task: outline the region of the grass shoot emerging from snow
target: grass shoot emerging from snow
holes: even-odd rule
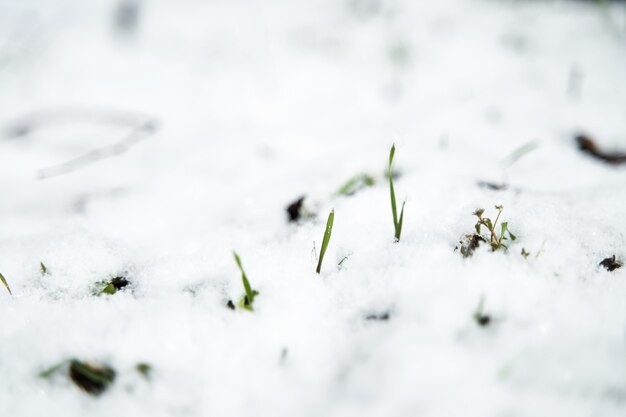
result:
[[[108,281],[102,281],[97,284],[97,288],[94,293],[94,295],[99,295],[106,294],[111,295],[115,294],[119,290],[124,288],[130,283],[125,277],[119,276],[113,278]]]
[[[68,374],[73,383],[87,393],[96,396],[102,394],[113,382],[115,378],[116,372],[109,366],[84,362],[74,359],[66,360],[40,373],[39,376],[45,379],[49,378],[67,365],[69,364]]]
[[[478,307],[476,309],[473,315],[473,317],[477,324],[484,327],[485,326],[489,325],[491,321],[491,317],[488,315],[484,313],[485,296],[481,296]]]
[[[488,241],[493,252],[502,249],[508,249],[508,246],[503,242],[509,239],[512,241],[516,240],[516,236],[508,229],[508,222],[502,222],[498,232],[498,223],[503,209],[503,205],[496,205],[495,207],[498,213],[494,221],[487,217],[483,217],[484,209],[476,209],[473,214],[479,219],[475,225],[476,233],[466,235],[465,240],[462,244],[460,250],[463,257],[470,257],[480,244]],[[483,226],[488,232],[488,234],[481,234]]]
[[[328,217],[325,231],[319,257],[318,264],[316,269],[316,273],[320,274],[324,256],[328,246],[331,237],[334,219],[334,210],[331,210]]]
[[[244,270],[242,266],[241,260],[237,253],[233,251],[234,258],[241,272],[242,276],[242,280],[245,292],[244,296],[242,298],[239,303],[239,306],[244,309],[249,311],[253,311],[253,304],[254,298],[260,293],[257,291],[252,289],[248,279]]]
[[[363,173],[354,176],[347,181],[337,190],[336,195],[349,196],[353,195],[359,190],[366,187],[370,187],[374,185],[375,181],[374,177]]]
[[[402,203],[402,207],[399,219],[397,213],[397,206],[394,187],[393,184],[393,180],[392,165],[395,152],[395,143],[391,148],[389,158],[388,173],[390,193],[392,213],[394,226],[394,230],[395,242],[399,242],[401,234],[403,221],[404,208],[406,201]]]
[[[152,371],[152,367],[149,363],[143,362],[136,364],[135,369],[138,372],[145,378],[150,379]]]
[[[10,288],[4,276],[0,273],[0,280],[5,287],[9,293],[11,296],[12,294],[12,293]]]

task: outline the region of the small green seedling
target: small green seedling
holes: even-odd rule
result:
[[[46,275],[48,272],[48,270],[46,266],[43,262],[40,262],[40,270],[42,274],[42,275]]]
[[[465,242],[461,242],[462,244],[460,251],[464,257],[468,257],[472,255],[475,249],[483,242],[489,242],[491,248],[494,252],[501,249],[508,249],[508,246],[503,242],[508,239],[512,241],[516,240],[516,236],[508,229],[508,222],[502,222],[500,226],[500,231],[498,232],[497,227],[499,219],[503,210],[503,205],[496,205],[495,207],[498,213],[494,222],[489,218],[483,217],[484,209],[476,209],[473,214],[479,219],[475,225],[476,234],[469,234],[465,236]],[[487,229],[488,234],[482,236],[481,232],[483,227]]]
[[[485,297],[481,296],[479,304],[473,315],[473,317],[477,324],[484,327],[485,326],[489,325],[491,321],[491,317],[489,315],[485,314],[484,313],[484,307]]]
[[[0,273],[0,280],[7,290],[12,297],[12,292],[4,276]]]
[[[339,188],[335,194],[337,195],[350,196],[352,195],[361,189],[367,187],[371,187],[375,182],[375,178],[367,174],[359,174],[352,177]]]
[[[102,394],[114,381],[116,373],[110,366],[85,362],[74,359],[70,359],[62,362],[40,373],[39,376],[46,379],[48,378],[64,367],[69,364],[68,370],[68,374],[71,380],[80,388],[87,393],[96,396]]]
[[[404,208],[406,201],[402,202],[402,207],[399,219],[397,213],[397,207],[394,187],[393,182],[392,165],[395,152],[395,143],[391,148],[389,158],[388,173],[390,193],[392,213],[393,217],[395,242],[399,242],[401,234],[403,221]]]
[[[316,273],[320,274],[323,260],[325,254],[331,237],[334,219],[334,210],[331,210],[328,217],[325,231],[319,257],[318,264],[316,269]]]
[[[142,363],[138,363],[135,367],[136,371],[140,373],[144,378],[149,379],[150,379],[152,371],[152,367],[149,363],[141,362]]]
[[[260,293],[257,291],[252,289],[248,279],[242,265],[240,258],[237,253],[233,251],[233,254],[238,267],[242,274],[242,280],[245,291],[245,294],[242,298],[239,303],[239,307],[245,309],[249,311],[253,311],[253,304],[254,298]]]
[[[97,283],[97,287],[95,291],[94,290],[94,295],[100,295],[105,294],[112,295],[116,293],[117,291],[122,289],[129,285],[129,281],[123,276],[119,276],[111,279],[107,281],[101,281]]]

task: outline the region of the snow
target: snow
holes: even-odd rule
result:
[[[626,4],[565,1],[402,0],[238,1],[141,1],[137,29],[123,34],[113,28],[118,3],[104,0],[0,1],[0,270],[11,286],[13,297],[0,287],[0,414],[8,416],[60,415],[199,416],[624,416],[626,405],[626,267],[610,273],[597,265],[608,256],[626,259],[626,168],[609,166],[578,152],[572,138],[577,132],[589,132],[604,149],[626,149]],[[503,218],[518,237],[507,252],[481,249],[465,260],[454,248],[465,233],[473,232],[473,210],[481,206],[493,219],[496,204],[504,204]],[[97,399],[80,391],[63,372],[42,380],[37,373],[68,358],[107,363],[118,371],[115,383]],[[37,172],[123,140],[133,125],[153,119],[158,127],[124,152],[63,175],[38,180]],[[394,244],[388,187],[383,176],[390,146],[395,142],[396,196],[407,201],[401,242]],[[252,312],[227,310],[226,300],[238,301],[244,290],[231,250],[238,251],[253,288],[260,290]],[[333,194],[344,182],[361,171],[376,176],[378,183],[347,198]],[[327,213],[335,209],[334,229],[321,275],[315,274],[314,244],[320,249]],[[302,194],[316,217],[296,225],[287,223],[285,207]],[[92,296],[95,283],[124,273],[132,286],[111,296]],[[26,135],[11,139],[5,129],[30,114],[49,120]],[[482,328],[471,319],[482,295],[493,323]],[[539,147],[511,164],[507,156],[531,141]],[[133,368],[139,362],[151,363],[154,375],[146,381]],[[503,192],[477,187],[480,180],[510,185]],[[102,123],[99,119],[119,112],[132,122]],[[366,320],[366,315],[390,313],[387,321]],[[41,275],[39,261],[50,270]]]

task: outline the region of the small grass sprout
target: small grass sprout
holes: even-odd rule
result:
[[[392,165],[395,152],[395,144],[393,144],[391,148],[389,158],[388,173],[390,193],[391,205],[394,227],[394,232],[395,242],[399,242],[401,234],[403,221],[404,208],[406,201],[402,202],[402,207],[399,218],[397,214],[397,206],[395,192],[393,184],[393,180]]]
[[[7,290],[12,297],[12,292],[4,276],[0,273],[0,280]]]
[[[105,294],[112,295],[116,293],[117,291],[122,289],[129,285],[130,282],[123,276],[118,276],[106,281],[101,281],[97,283],[96,288],[93,295],[100,295]]]
[[[80,361],[76,359],[70,359],[53,366],[39,374],[40,377],[46,379],[50,377],[68,364],[68,374],[73,383],[87,393],[96,396],[101,394],[112,384],[115,379],[116,373],[114,369],[106,365]]]
[[[329,214],[327,221],[322,243],[322,245],[320,250],[320,254],[316,270],[316,273],[320,274],[323,260],[325,254],[331,237],[334,219],[334,208]]]
[[[354,194],[363,188],[373,186],[375,183],[375,179],[370,175],[363,173],[354,176],[347,181],[339,188],[335,194],[345,196],[350,196]]]
[[[490,316],[484,313],[485,296],[481,296],[478,307],[476,309],[473,315],[473,317],[477,324],[483,327],[484,327],[490,324],[491,320]]]
[[[43,262],[40,262],[40,271],[42,274],[43,275],[47,275],[48,271],[48,270],[46,266]]]
[[[136,364],[135,369],[137,372],[141,374],[144,378],[149,379],[150,379],[152,371],[152,367],[149,363],[143,362],[139,362],[141,363]]]
[[[242,280],[245,292],[244,296],[242,298],[239,303],[239,307],[249,311],[253,311],[253,303],[256,296],[259,295],[259,291],[253,290],[251,286],[244,270],[242,266],[241,260],[237,253],[233,250],[233,255],[238,267],[241,272],[242,276]]]

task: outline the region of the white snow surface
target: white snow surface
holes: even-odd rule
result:
[[[626,167],[609,166],[577,151],[573,136],[588,131],[604,149],[626,149],[626,4],[567,1],[395,0],[244,1],[240,0],[143,0],[136,29],[122,34],[113,25],[117,2],[98,0],[0,0],[0,268],[14,295],[0,287],[0,415],[5,416],[533,416],[626,416],[626,267],[610,273],[597,265],[606,257],[626,258]],[[62,175],[39,179],[39,171],[113,144],[128,134],[129,126],[103,123],[96,118],[111,111],[157,121],[157,129],[123,153]],[[493,218],[495,204],[504,204],[503,218],[518,238],[507,252],[481,249],[465,260],[454,247],[474,226],[473,210],[481,206]],[[109,364],[118,372],[114,384],[99,398],[79,391],[63,371],[45,380],[37,373],[68,358]],[[394,141],[397,199],[407,200],[401,241],[394,244],[388,187],[383,174]],[[238,251],[253,287],[259,290],[254,312],[226,309],[226,300],[238,301],[244,290],[231,250]],[[348,179],[362,171],[376,176],[378,183],[348,198],[332,194]],[[328,211],[335,209],[335,224],[321,274],[315,274],[314,242],[319,251]],[[132,286],[114,295],[92,296],[95,282],[125,273]],[[316,217],[298,224],[287,223],[285,207],[302,194]],[[15,139],[7,129],[26,116],[45,122]],[[471,318],[482,295],[493,323],[482,328]],[[539,147],[512,163],[506,157],[531,141]],[[133,369],[137,362],[150,362],[154,373],[147,381]],[[509,184],[507,190],[495,191],[476,186],[480,180]],[[388,321],[366,320],[366,315],[391,313]],[[39,261],[50,270],[41,275]]]

